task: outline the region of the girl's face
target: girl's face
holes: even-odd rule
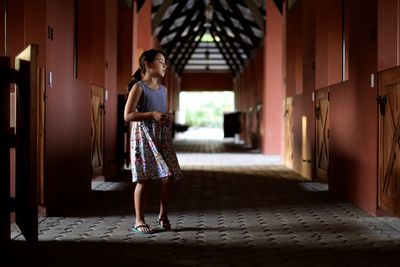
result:
[[[163,55],[159,53],[159,54],[156,55],[154,60],[153,62],[149,64],[153,74],[160,77],[164,77],[167,67],[166,62],[165,64],[165,59]]]

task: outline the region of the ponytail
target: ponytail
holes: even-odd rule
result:
[[[128,84],[128,92],[133,88],[134,84],[142,80],[142,74],[141,69],[138,69],[133,75],[131,80]]]

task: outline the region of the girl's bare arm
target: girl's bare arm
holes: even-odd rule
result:
[[[136,109],[143,91],[143,89],[137,84],[135,84],[131,90],[128,96],[127,103],[126,101],[124,112],[124,118],[126,122],[133,121],[155,120],[159,121],[162,119],[163,115],[162,113],[157,111],[151,112],[137,112]]]

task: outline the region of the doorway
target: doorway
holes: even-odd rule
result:
[[[103,87],[92,86],[91,91],[91,100],[92,104],[91,111],[92,109],[91,120],[91,153],[92,175],[92,179],[104,179],[103,175],[104,143],[104,108],[105,110],[104,101],[105,95]]]
[[[285,101],[285,111],[284,115],[285,127],[285,157],[284,155],[285,163],[286,167],[291,168],[293,168],[293,146],[294,134],[293,129],[294,131],[293,124],[293,115],[294,101],[293,97],[287,97]]]
[[[397,215],[400,215],[400,163],[399,158],[400,152],[399,148],[400,128],[400,68],[390,70],[380,73],[379,94],[378,98],[379,106],[379,164],[378,168],[379,172],[378,179],[378,207]]]
[[[317,181],[326,182],[328,181],[329,157],[329,88],[317,90],[315,96],[315,139],[315,145],[316,149],[315,154],[316,159],[315,170],[315,177]]]

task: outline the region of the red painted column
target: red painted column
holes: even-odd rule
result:
[[[145,50],[147,50],[153,48],[154,43],[153,39],[152,30],[151,19],[152,21],[151,12],[151,1],[145,1],[138,14],[137,29],[137,49],[138,57]]]
[[[140,55],[139,55],[137,50],[138,46],[138,30],[137,32],[138,26],[138,22],[137,5],[136,1],[132,1],[133,6],[132,19],[132,67],[131,74],[133,75],[137,69],[138,67],[138,59]]]
[[[105,130],[104,155],[105,160],[104,169],[104,177],[114,177],[118,172],[120,166],[117,166],[117,150],[116,146],[118,113],[117,115],[117,94],[118,90],[117,85],[117,65],[118,27],[117,29],[118,21],[118,2],[113,0],[105,0],[105,21],[104,25],[105,27],[104,31],[105,41],[104,45],[105,63],[104,76],[104,84],[107,96],[105,100],[106,111],[105,116],[105,123],[104,132]]]
[[[4,46],[5,38],[4,39],[5,32],[5,26],[4,22],[5,18],[5,0],[0,0],[0,55],[5,55],[5,44]]]
[[[283,68],[282,64],[283,60],[282,50],[283,46],[283,21],[282,16],[273,1],[274,0],[267,0],[267,4],[266,8],[267,12],[266,27],[266,38],[264,46],[265,52],[264,57],[266,69],[265,73],[264,84],[263,109],[263,128],[262,152],[265,154],[282,155],[283,147],[282,133],[283,121],[283,101],[284,97],[283,90]]]

